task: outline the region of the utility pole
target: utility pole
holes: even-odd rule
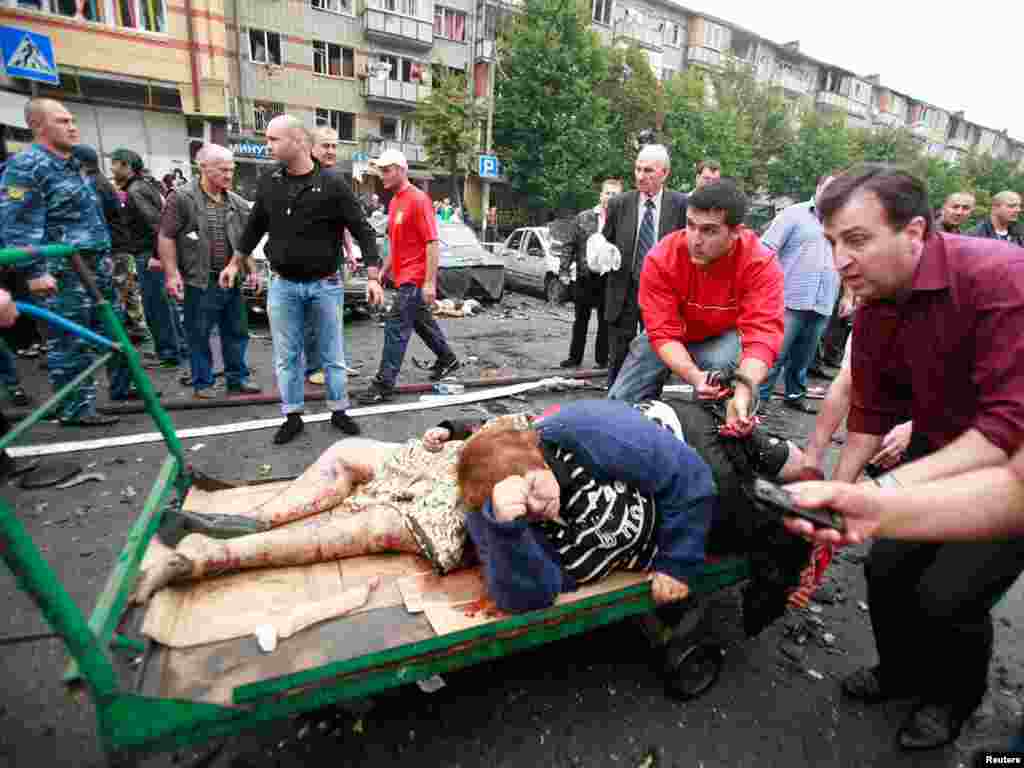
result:
[[[490,156],[493,152],[493,132],[494,98],[496,56],[496,45],[489,58],[488,69],[488,92],[486,138],[486,154]],[[482,197],[482,221],[481,238],[482,242],[487,242],[486,236],[490,203],[490,189],[491,183],[489,178],[484,178],[483,182]]]

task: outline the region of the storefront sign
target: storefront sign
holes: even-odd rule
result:
[[[52,44],[49,37],[27,30],[14,27],[0,26],[0,46],[7,75],[13,78],[21,78],[55,85],[59,85],[59,76]]]
[[[259,142],[251,141],[236,141],[231,143],[230,148],[234,155],[239,158],[270,160],[272,159],[268,145]]]

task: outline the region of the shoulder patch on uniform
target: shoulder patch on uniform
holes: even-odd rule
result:
[[[16,186],[8,185],[10,186],[3,187],[1,191],[3,192],[4,196],[12,200],[17,201],[23,200],[28,191],[25,187]]]

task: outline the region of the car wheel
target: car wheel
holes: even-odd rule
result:
[[[563,286],[559,279],[553,275],[549,275],[545,282],[545,296],[548,303],[555,304],[561,304],[564,300],[564,293]]]

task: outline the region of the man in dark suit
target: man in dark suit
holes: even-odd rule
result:
[[[662,145],[650,144],[643,147],[636,160],[634,169],[636,190],[619,195],[610,201],[603,231],[604,238],[619,249],[622,258],[620,268],[608,274],[606,287],[605,319],[608,324],[609,355],[608,387],[612,385],[628,353],[631,341],[636,337],[640,318],[638,299],[639,278],[646,254],[657,241],[674,231],[685,228],[687,199],[685,194],[668,190],[663,187],[670,171],[669,151]]]
[[[575,316],[568,358],[560,363],[562,368],[579,367],[582,363],[591,313],[596,310],[598,326],[595,350],[595,361],[598,367],[604,368],[608,362],[608,336],[605,315],[605,292],[606,276],[590,270],[587,264],[587,241],[593,234],[602,230],[606,219],[609,201],[624,190],[620,179],[606,179],[602,185],[599,204],[578,214],[573,224],[572,235],[564,245],[562,255],[562,272],[569,275],[575,267],[575,273],[571,275]]]

